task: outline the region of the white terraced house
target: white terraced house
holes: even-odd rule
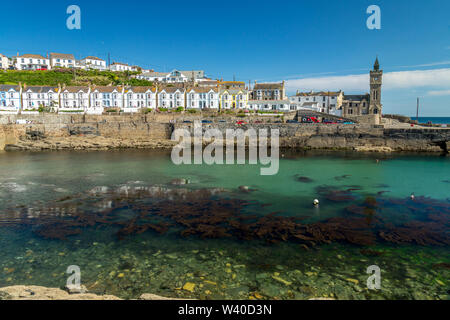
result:
[[[46,107],[50,108],[54,110],[58,108],[59,104],[59,87],[41,86],[25,86],[22,91],[22,111],[38,111],[39,107]]]
[[[126,65],[128,64],[114,62],[114,63],[110,65],[110,70],[116,72],[122,71],[121,72],[127,71],[134,72],[138,70],[136,66],[132,66]]]
[[[90,87],[76,86],[68,86],[62,88],[60,94],[60,107],[58,108],[58,112],[77,112],[84,113],[88,111],[89,105]]]
[[[6,70],[9,69],[10,64],[9,59],[9,58],[1,54],[0,55],[0,69]]]
[[[185,107],[185,89],[181,88],[172,87],[168,87],[166,88],[160,89],[158,93],[158,108],[167,108],[171,109],[174,108]]]
[[[312,107],[314,109],[318,109],[317,111],[331,114],[340,116],[342,113],[342,106],[344,98],[344,94],[342,91],[332,92],[325,91],[317,92],[312,91],[310,92],[301,92],[297,91],[296,95],[289,98],[292,104],[297,105],[299,110],[302,109],[308,109]]]
[[[21,107],[21,97],[22,87],[17,85],[0,85],[0,113],[12,114],[16,114],[20,111]]]
[[[276,111],[285,112],[292,111],[291,108],[291,104],[289,100],[249,100],[248,103],[248,107],[250,110],[267,111]]]
[[[140,109],[146,108],[155,109],[157,102],[157,89],[154,87],[130,87],[124,90],[124,101],[123,112],[130,113],[139,112]]]
[[[95,114],[102,114],[106,108],[110,108],[123,109],[123,99],[124,89],[123,87],[109,86],[95,86],[91,88],[90,97],[90,104],[89,108],[88,113]]]
[[[83,66],[88,69],[91,69],[103,71],[107,70],[106,61],[99,58],[97,57],[89,56],[79,61],[79,63],[82,67]]]
[[[69,68],[75,68],[76,64],[75,58],[73,54],[50,53],[50,63],[52,68],[58,67]]]
[[[186,109],[219,109],[219,91],[217,87],[212,88],[202,87],[196,87],[187,91],[186,98]]]
[[[52,68],[51,67],[49,59],[44,57],[40,55],[30,54],[25,54],[23,55],[14,57],[14,64],[16,69],[19,70],[49,70]]]

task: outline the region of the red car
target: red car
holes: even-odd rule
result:
[[[243,125],[247,124],[247,122],[240,120],[242,121],[237,121],[236,124],[239,125]]]

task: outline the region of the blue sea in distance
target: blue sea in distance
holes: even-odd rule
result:
[[[450,117],[419,117],[419,123],[426,124],[431,121],[434,124],[450,124]],[[415,117],[410,118],[413,120],[414,120],[418,119]]]

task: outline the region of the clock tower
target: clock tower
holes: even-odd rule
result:
[[[380,65],[377,57],[372,71],[370,71],[370,97],[369,114],[381,115],[382,113],[381,94],[382,82],[383,70],[380,70]]]

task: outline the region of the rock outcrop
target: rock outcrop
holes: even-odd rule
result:
[[[37,286],[10,286],[12,287],[0,288],[0,300],[122,300],[116,297],[108,295],[102,296],[97,295],[89,293],[81,294],[70,294],[64,290],[53,288],[49,288]]]
[[[26,286],[18,285],[20,286],[15,286],[0,288],[0,300],[123,300],[115,296],[109,295],[98,295],[86,292],[86,290],[77,291],[71,290],[66,291],[55,288],[49,288],[38,286]],[[179,299],[168,298],[152,294],[142,294],[138,300],[151,300],[155,301],[174,300],[183,300]]]

